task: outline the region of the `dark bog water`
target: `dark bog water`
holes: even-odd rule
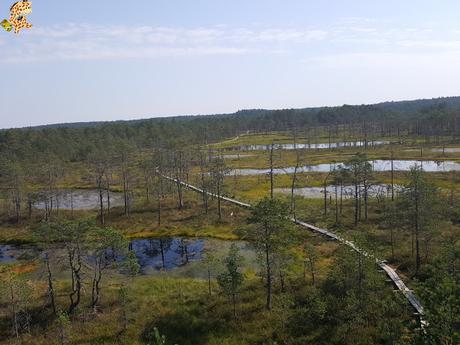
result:
[[[34,206],[38,209],[45,209],[46,206],[45,197],[48,201],[48,207],[50,207],[51,199],[53,203],[53,209],[58,207],[63,210],[72,210],[72,206],[74,210],[89,210],[99,208],[99,190],[58,190],[47,196],[45,192],[42,192],[43,196]],[[120,193],[110,192],[110,201],[111,207],[123,206],[123,195]],[[104,206],[107,207],[107,195],[104,191]]]
[[[245,258],[247,267],[255,267],[256,261],[254,252],[248,248],[245,242],[237,242],[209,239],[194,239],[173,237],[173,238],[136,239],[131,241],[129,246],[135,253],[141,268],[141,273],[148,275],[158,274],[161,272],[167,272],[169,276],[185,277],[206,279],[207,275],[207,265],[203,260],[207,253],[212,254],[219,263],[222,258],[226,256],[231,245],[235,243],[241,251],[241,255]],[[0,244],[0,264],[8,264],[20,261],[26,261],[36,259],[41,257],[41,253],[38,249],[31,247]],[[61,267],[66,267],[66,254],[62,246],[56,245],[52,250],[51,256],[54,258],[56,265],[60,260],[65,264]],[[86,262],[91,265],[94,261],[94,257],[88,252],[84,257]],[[121,262],[123,258],[120,255],[117,260]],[[111,257],[110,250],[108,250],[108,256]]]
[[[3,244],[0,244],[0,264],[8,264],[17,262],[19,260],[29,260],[37,257],[40,251],[36,248],[31,246],[19,246]]]
[[[129,248],[134,251],[142,270],[146,270],[151,268],[159,270],[162,269],[168,270],[183,266],[192,262],[201,260],[203,251],[205,246],[205,239],[164,238],[166,239],[142,239],[130,241]],[[14,245],[0,244],[0,263],[13,263],[22,260],[26,260],[36,258],[40,255],[40,250],[27,246],[18,246]],[[52,251],[59,252],[64,252],[62,247],[56,246]],[[90,256],[88,256],[88,261],[92,261]]]
[[[132,241],[130,247],[136,254],[136,256],[143,272],[147,274],[149,270],[169,270],[184,266],[192,262],[201,260],[205,245],[205,239],[166,238],[164,239],[142,239]]]
[[[12,251],[12,247],[8,245],[0,245],[0,263],[6,264],[11,263],[15,261],[14,255]]]

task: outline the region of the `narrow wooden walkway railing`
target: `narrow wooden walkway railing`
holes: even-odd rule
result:
[[[394,284],[399,291],[403,294],[413,308],[420,321],[420,325],[423,331],[428,324],[424,318],[424,310],[422,305],[414,294],[412,290],[409,289],[393,268],[386,264],[384,260],[379,260],[359,247],[354,243],[328,230],[319,228],[313,225],[292,218],[291,221],[297,225],[305,228],[313,232],[321,234],[329,238],[337,241],[351,248],[361,255],[375,260],[376,264],[384,271]],[[201,194],[207,193],[206,194],[215,198],[219,198],[222,200],[244,208],[251,208],[251,205],[240,201],[205,191],[197,187],[169,176],[161,175],[164,178],[175,183],[179,183],[183,186],[191,190]]]

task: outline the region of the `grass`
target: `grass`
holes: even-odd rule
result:
[[[264,135],[258,134],[243,134],[233,138],[217,143],[209,145],[210,148],[219,149],[233,147],[237,146],[258,145],[268,145],[272,143],[283,143],[292,141],[292,136],[287,133],[274,132],[269,134]]]
[[[71,344],[91,345],[120,344],[135,345],[146,344],[154,327],[158,328],[168,339],[168,344],[192,345],[199,344],[215,345],[219,344],[238,345],[272,344],[282,336],[282,329],[286,321],[282,316],[287,307],[279,286],[275,284],[274,310],[268,313],[264,308],[264,288],[254,270],[246,263],[246,281],[238,296],[237,318],[233,318],[231,305],[228,298],[220,292],[215,281],[212,282],[212,296],[208,294],[207,280],[182,278],[166,272],[153,276],[142,276],[127,278],[109,270],[102,279],[103,289],[101,306],[96,314],[88,307],[91,290],[88,278],[85,279],[81,304],[76,315],[72,316],[70,324],[65,328],[66,343]],[[30,334],[25,334],[21,339],[22,343],[33,345],[58,344],[59,327],[50,314],[50,309],[43,304],[46,299],[46,285],[36,280],[37,272],[43,270],[42,264],[35,263],[34,269],[21,264],[15,265],[14,270],[33,285],[36,297],[30,301],[33,312],[31,320],[35,321]],[[315,245],[320,256],[317,265],[317,281],[321,282],[327,275],[333,262],[337,245],[332,242],[326,242],[308,232],[302,231],[304,238]],[[302,279],[302,262],[299,250],[295,248],[292,255],[298,258],[287,278],[289,288],[298,291],[300,282],[304,287],[309,286]],[[65,310],[68,303],[69,281],[63,278],[62,274],[56,274],[55,288],[57,292],[57,302],[60,309]],[[8,323],[8,315],[5,305],[0,305],[0,339],[6,339],[10,334]],[[127,298],[125,304],[120,300],[119,291],[123,285],[127,290]],[[123,316],[125,312],[128,323],[127,328],[123,331]],[[92,273],[85,267],[83,273],[83,277],[89,277]],[[0,344],[15,344],[12,340],[0,340]],[[213,276],[221,269],[216,268]]]
[[[460,162],[460,152],[450,153],[445,154],[434,152],[430,150],[426,150],[421,157],[419,151],[408,151],[407,146],[401,145],[391,147],[383,145],[366,150],[363,148],[342,148],[330,150],[325,149],[317,150],[301,150],[301,165],[314,165],[326,163],[338,163],[346,161],[358,152],[365,152],[370,160],[376,160],[380,159],[387,160],[391,159],[391,150],[393,150],[393,156],[395,160],[429,160],[442,161],[446,160]],[[233,169],[266,169],[269,165],[269,152],[261,151],[250,151],[246,152],[240,151],[241,157],[237,158],[227,159],[228,166]],[[292,167],[296,165],[297,156],[294,150],[275,151],[274,160],[275,167]],[[250,157],[245,157],[244,154],[250,154]]]
[[[103,306],[98,314],[94,314],[83,305],[79,313],[66,328],[67,342],[71,344],[94,345],[117,344],[136,345],[145,344],[149,341],[154,327],[158,328],[162,334],[166,335],[169,344],[191,345],[200,344],[216,345],[221,344],[244,345],[260,343],[274,336],[276,316],[263,310],[263,293],[254,280],[247,283],[240,295],[238,309],[239,319],[233,319],[230,305],[227,298],[221,294],[207,295],[207,281],[188,279],[175,279],[144,277],[137,278],[129,283],[127,303],[124,307],[119,303],[118,292],[121,282],[115,283],[116,279],[111,277],[112,284],[105,290]],[[53,322],[40,332],[34,330],[31,336],[24,336],[23,341],[32,345],[57,344],[58,326]],[[125,311],[128,321],[128,328],[123,332],[122,315]],[[13,344],[8,339],[0,344]]]
[[[108,219],[107,224],[113,226],[121,231],[126,237],[131,238],[162,237],[168,236],[185,237],[207,237],[226,240],[235,240],[239,238],[234,234],[234,230],[244,225],[248,212],[237,207],[226,204],[222,206],[223,220],[219,221],[217,215],[216,205],[212,202],[207,216],[204,209],[197,199],[196,193],[186,191],[185,195],[186,205],[181,211],[175,207],[174,200],[170,199],[167,205],[162,211],[162,217],[161,225],[158,227],[158,215],[157,210],[152,207],[145,207],[132,213],[129,218],[121,215],[117,215]]]

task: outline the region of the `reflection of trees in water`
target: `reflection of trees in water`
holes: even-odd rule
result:
[[[143,252],[149,257],[155,257],[159,255],[159,247],[156,240],[149,239],[144,245],[144,250]]]
[[[180,265],[184,265],[189,263],[193,258],[200,254],[203,249],[203,246],[200,240],[195,240],[179,239],[177,247],[175,251],[180,257],[181,261]]]
[[[165,252],[169,251],[171,247],[173,240],[171,239],[160,239],[159,242],[160,251],[162,262],[162,268],[165,269],[166,269],[165,258]]]
[[[173,238],[163,238],[159,239],[153,239],[135,240],[129,243],[129,250],[134,251],[142,268],[149,267],[154,267],[157,269],[166,270],[172,268],[189,264],[202,250],[202,245],[200,241],[187,239]]]
[[[155,239],[151,239],[142,242],[142,246],[141,253],[147,257],[152,258],[161,257],[162,267],[164,269],[166,269],[166,256],[167,252],[171,250],[171,248],[173,241],[172,239],[161,239],[157,240]]]
[[[180,256],[181,258],[181,264],[184,265],[188,263],[189,261],[188,245],[189,245],[188,241],[184,239],[181,239],[179,243],[178,247],[176,251]]]

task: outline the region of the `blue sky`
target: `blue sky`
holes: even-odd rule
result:
[[[460,95],[460,1],[389,0],[385,1],[337,0],[322,1],[296,0],[152,0],[123,1],[96,0],[35,0],[29,19],[35,27],[17,35],[1,30],[0,35],[0,70],[2,81],[0,96],[0,128],[66,122],[128,119],[185,114],[225,113],[247,108],[280,108],[369,103],[381,101]],[[12,1],[0,0],[0,17],[7,17]]]

